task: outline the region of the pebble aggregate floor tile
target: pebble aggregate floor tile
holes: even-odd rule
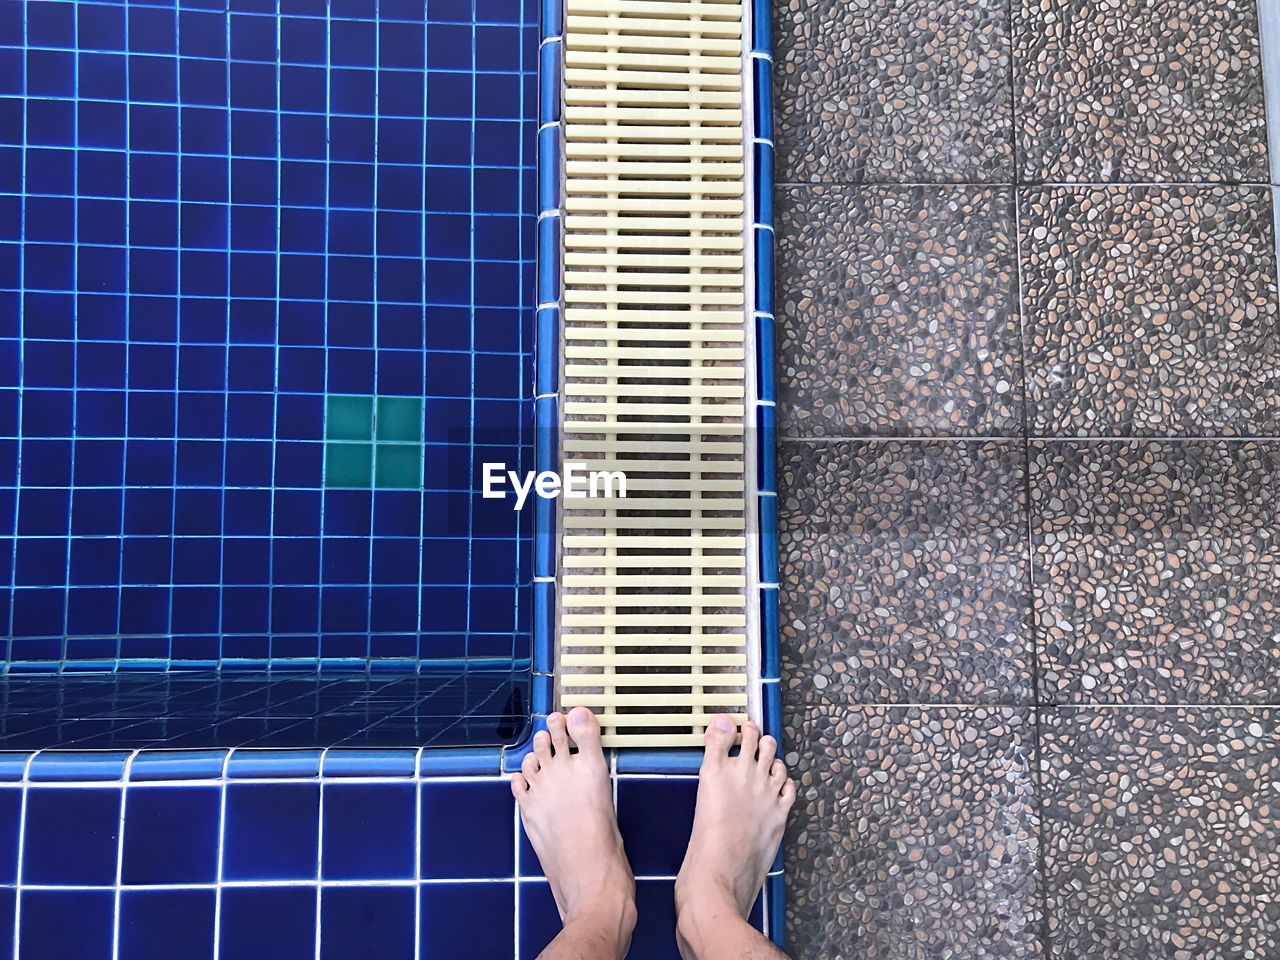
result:
[[[930,186],[900,187],[797,187],[780,190],[778,275],[780,400],[778,421],[784,435],[815,437],[887,435],[1018,435],[1023,433],[1019,322],[1016,307],[1012,190],[1005,188]]]
[[[1061,702],[1278,702],[1280,695],[1280,559],[1276,546],[1280,522],[1280,441],[1143,441],[1052,441],[1032,443],[1031,484],[1033,553],[1041,692],[1045,699]]]
[[[1280,957],[1280,848],[1280,711],[1269,709],[1097,709],[1065,707],[1043,713],[1040,739],[1046,907],[1050,956],[1059,960],[1238,960]]]
[[[1280,434],[1280,344],[1271,202],[1265,187],[1100,187],[1027,189],[1020,198],[1021,268],[1024,298],[1028,410],[1033,436],[1224,435],[1262,436]]]
[[[778,0],[774,7],[777,136],[780,182],[1012,181],[1012,109],[1007,0],[803,0]]]
[[[1265,116],[1256,9],[1252,0],[1128,0],[1122,3],[1093,0],[1013,0],[1019,171],[1023,182],[1106,181],[1267,181]]]
[[[793,956],[807,960],[913,960],[950,958],[1027,960],[1041,956],[1032,720],[1024,708],[860,707],[793,677],[787,677],[784,716],[787,763],[798,784],[798,800],[786,836],[788,943]]]
[[[870,441],[786,442],[780,460],[780,558],[783,589],[780,622],[784,677],[857,702],[1029,702],[1031,698],[1030,601],[1024,497],[1024,444],[1020,441]]]

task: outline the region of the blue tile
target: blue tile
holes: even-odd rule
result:
[[[320,788],[318,784],[265,784],[231,783],[226,788],[225,831],[223,873],[225,879],[242,880],[269,879],[312,879],[316,878],[319,849],[318,827]]]
[[[770,60],[753,56],[751,63],[753,88],[754,136],[762,139],[771,140],[773,135],[772,124],[772,64]]]
[[[760,578],[762,583],[778,583],[778,567],[776,541],[777,519],[777,496],[763,495],[758,497],[760,540]]]
[[[753,184],[752,183],[755,211],[754,223],[772,227],[774,224],[773,198],[774,184],[774,150],[772,144],[758,142],[753,145],[754,159]]]
[[[680,955],[675,939],[674,881],[637,881],[636,893],[638,920],[628,957],[632,960],[680,960]]]
[[[421,956],[426,957],[449,957],[504,958],[512,955],[514,944],[514,909],[515,885],[509,881],[465,884],[422,884],[421,889]]]
[[[217,842],[220,812],[220,789],[212,787],[129,787],[126,796],[122,880],[126,884],[210,883],[217,879]]]
[[[778,634],[779,590],[775,587],[760,589],[760,634],[761,656],[761,679],[780,679],[780,673],[779,632]]]
[[[227,887],[222,891],[218,960],[314,960],[317,921],[316,892],[313,887]]]
[[[773,314],[773,258],[774,236],[771,230],[757,226],[754,230],[755,275],[755,310],[760,313]]]
[[[757,396],[760,401],[776,402],[776,347],[774,318],[768,315],[757,315],[756,320],[757,364]]]
[[[411,783],[391,783],[369,784],[327,783],[324,789],[324,818],[322,872],[325,879],[412,879],[414,872],[414,859],[416,820],[415,788]]]
[[[757,408],[757,431],[756,436],[758,456],[757,479],[757,489],[763,492],[776,492],[776,449],[777,445],[776,422],[776,408],[770,405],[762,405]],[[773,583],[776,579],[764,578]]]
[[[0,788],[0,884],[11,884],[16,882],[17,874],[18,844],[21,819],[22,793],[19,787]]]
[[[117,842],[122,791],[118,788],[77,788],[31,787],[28,791],[22,876],[23,883],[45,885],[114,885],[116,876]]]
[[[421,878],[426,879],[454,879],[508,877],[514,876],[514,802],[507,780],[494,780],[471,783],[424,783],[421,788]]]
[[[214,932],[216,912],[216,896],[213,890],[127,890],[121,893],[118,960],[170,960],[176,956],[186,960],[212,960],[214,953]]]
[[[544,43],[539,50],[540,56],[539,88],[541,92],[539,114],[539,125],[560,121],[561,105],[561,83],[562,45],[559,41]]]
[[[690,778],[642,778],[620,777],[617,783],[617,812],[619,826],[634,873],[638,876],[674,876],[683,861],[692,827],[698,780]]]
[[[520,925],[518,943],[518,960],[536,960],[545,948],[560,932],[562,924],[549,884],[545,882],[522,882],[519,886],[519,909]]]
[[[114,908],[114,894],[108,891],[72,891],[24,890],[20,895],[20,947],[19,960],[107,960],[112,957],[112,935]]]
[[[0,957],[14,958],[14,941],[17,892],[14,888],[0,888]]]
[[[413,960],[415,953],[415,890],[413,886],[399,887],[376,886],[372,887],[327,887],[321,894],[320,960],[349,960],[366,957],[390,960]]]

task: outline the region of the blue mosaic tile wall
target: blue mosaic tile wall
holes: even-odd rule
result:
[[[532,443],[531,372],[537,11],[523,0],[429,0],[371,0],[186,0],[118,2],[30,0],[0,3],[0,632],[8,676],[105,670],[467,664],[528,669],[531,565],[528,518],[475,496],[480,459],[522,464]],[[374,411],[363,437],[333,417],[364,405]]]

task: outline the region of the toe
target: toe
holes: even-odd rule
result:
[[[752,722],[747,722],[742,725],[742,740],[740,756],[754,762],[756,758],[760,739],[760,729],[758,725]]]
[[[707,728],[704,739],[705,745],[704,764],[713,765],[721,763],[726,759],[735,739],[736,724],[732,716],[722,714],[715,717]]]
[[[524,758],[521,765],[521,772],[528,783],[531,783],[539,772],[541,765],[539,758],[533,753],[527,753]]]
[[[579,706],[570,711],[567,718],[568,731],[578,748],[580,757],[603,760],[603,755],[599,722],[589,708]]]
[[[569,756],[569,740],[566,727],[566,720],[562,713],[557,712],[550,714],[547,718],[547,725],[554,751],[557,756]]]
[[[520,773],[516,773],[512,777],[510,785],[512,793],[517,801],[522,801],[525,797],[529,790],[529,784],[525,777]]]
[[[541,764],[546,764],[550,762],[552,758],[551,746],[552,742],[550,734],[546,730],[541,730],[534,734],[533,745],[533,754]]]
[[[770,770],[777,751],[777,741],[773,736],[765,735],[760,738],[758,749],[759,764],[761,769],[766,772]]]
[[[789,810],[794,803],[796,798],[796,788],[793,780],[787,779],[780,793],[780,800],[785,809]]]
[[[774,759],[770,765],[769,770],[769,776],[770,780],[778,790],[781,790],[783,783],[786,779],[786,771],[784,763],[780,760]]]

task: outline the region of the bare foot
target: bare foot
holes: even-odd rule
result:
[[[694,942],[730,917],[746,918],[765,880],[783,834],[787,816],[796,796],[795,786],[787,776],[783,763],[775,758],[778,744],[772,736],[761,737],[759,728],[753,723],[743,724],[740,756],[728,756],[735,739],[735,723],[731,717],[719,716],[708,729],[705,738],[706,750],[700,773],[694,823],[688,850],[676,882],[675,895],[680,937]]]
[[[635,923],[635,884],[617,826],[608,767],[601,747],[599,723],[590,710],[578,706],[567,716],[557,713],[547,716],[548,731],[540,731],[534,736],[533,751],[525,757],[520,773],[513,775],[511,787],[519,806],[524,827],[548,879],[562,919],[567,926],[574,920],[588,919],[618,926],[619,935],[628,941]],[[575,756],[570,751],[569,733],[579,750]]]

